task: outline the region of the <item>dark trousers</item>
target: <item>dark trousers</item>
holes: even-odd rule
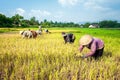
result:
[[[96,50],[95,54],[92,56],[94,59],[97,59],[103,55],[104,46],[102,49]]]

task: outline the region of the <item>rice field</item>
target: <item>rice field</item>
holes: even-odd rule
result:
[[[120,30],[110,29],[91,29],[71,28],[50,28],[51,34],[47,34],[43,33],[44,34],[40,35],[35,39],[22,39],[21,35],[19,33],[19,29],[17,32],[5,33],[0,33],[0,80],[120,80]],[[102,39],[105,43],[105,47],[103,55],[99,60],[89,59],[90,58],[85,59],[81,59],[80,57],[82,53],[80,53],[78,49],[79,47],[79,41],[80,37],[85,34],[91,34],[91,35]],[[69,32],[73,33],[76,37],[75,43],[73,44],[64,44],[64,41],[61,34],[62,31]],[[87,53],[89,51],[86,47],[83,52],[83,53]]]

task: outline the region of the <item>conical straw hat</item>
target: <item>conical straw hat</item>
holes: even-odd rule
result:
[[[64,32],[62,32],[62,35],[63,37],[66,36],[68,35]]]
[[[91,44],[91,42],[93,38],[92,36],[88,35],[84,35],[84,37],[83,35],[79,41],[80,45],[88,45],[90,42]]]

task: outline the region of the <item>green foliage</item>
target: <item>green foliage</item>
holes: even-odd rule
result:
[[[35,17],[33,17],[29,20],[25,20],[24,17],[18,14],[16,14],[10,18],[5,16],[6,15],[0,14],[0,27],[10,27],[8,28],[13,27],[28,27],[37,25],[38,27],[39,23],[38,20],[35,19]]]
[[[39,22],[35,19],[37,18],[33,17],[30,19],[30,25],[39,25]]]
[[[88,22],[83,25],[84,28],[88,28],[90,25],[90,23]]]
[[[99,21],[99,26],[102,28],[120,28],[120,23],[116,22],[118,21],[105,20],[100,22]]]
[[[21,22],[23,18],[23,16],[18,15],[20,14],[14,14],[16,15],[12,16],[12,19],[11,17],[13,24],[14,27],[19,26],[21,26]]]
[[[40,25],[44,28],[59,27],[79,27],[88,28],[90,24],[97,24],[97,25],[101,27],[99,28],[120,28],[120,23],[116,22],[118,21],[106,20],[98,22],[92,22],[94,23],[86,22],[85,24],[81,24],[81,25],[77,23],[69,22],[60,22],[54,21],[56,22],[51,21],[47,21],[46,19],[42,21],[39,23],[38,19],[37,21],[35,17],[31,17],[30,20],[28,20],[24,19],[24,17],[18,14],[16,14],[10,18],[5,16],[6,15],[0,14],[0,27],[10,27],[8,28],[15,27],[21,27],[25,28],[26,27],[39,26]]]
[[[45,19],[44,21],[40,23],[44,29],[46,26],[47,28],[56,27],[80,27],[80,25],[78,24],[76,24],[72,22],[66,22],[68,23],[60,22],[56,22],[48,21]]]
[[[12,26],[12,22],[11,18],[9,18],[2,14],[0,14],[0,27],[12,27],[11,24]]]

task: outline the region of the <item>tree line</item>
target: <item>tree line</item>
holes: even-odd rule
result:
[[[36,17],[31,17],[30,20],[24,19],[24,17],[19,15],[20,14],[15,14],[14,16],[10,17],[6,17],[5,15],[1,14],[0,15],[0,27],[29,27],[35,25],[39,25],[39,21],[34,18]]]
[[[56,22],[51,21],[47,21],[46,19],[40,22],[39,21],[38,19],[37,21],[35,17],[31,17],[28,21],[28,19],[24,19],[24,17],[18,14],[15,14],[15,15],[11,17],[7,17],[3,14],[0,14],[0,27],[4,27],[5,29],[5,27],[9,28],[16,27],[24,27],[22,28],[31,27],[38,27],[40,24],[43,28],[46,27],[50,27],[48,28],[53,27],[80,27],[87,28],[92,24],[100,25],[98,26],[101,28],[120,28],[120,23],[116,22],[118,21],[106,20],[102,21],[93,23],[87,22],[83,24],[76,23],[72,22],[60,22],[54,21]]]

